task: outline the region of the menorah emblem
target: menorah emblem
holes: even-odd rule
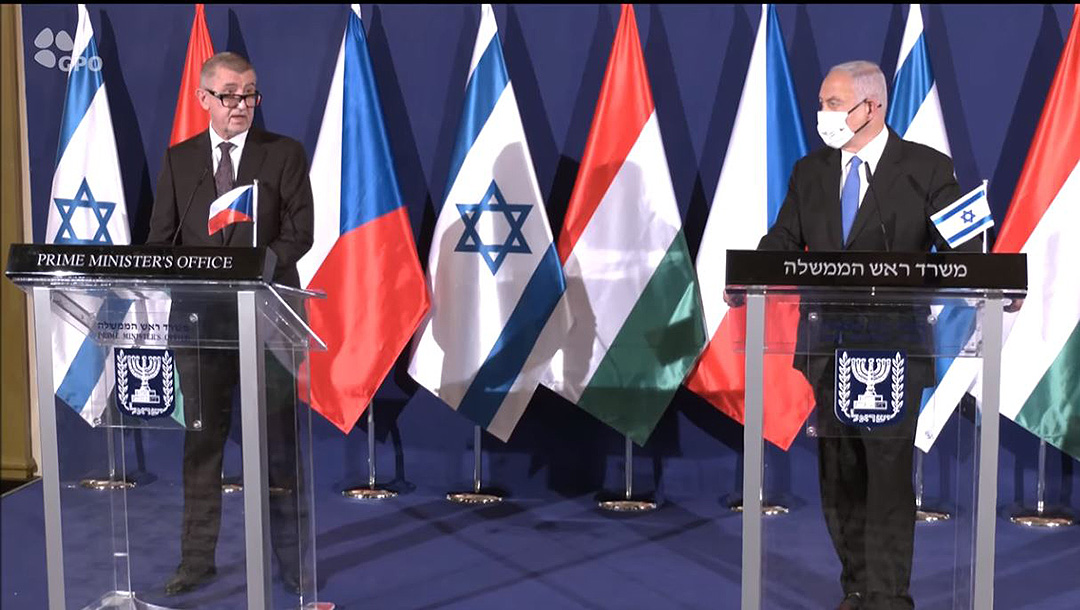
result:
[[[856,398],[853,407],[855,411],[876,411],[888,409],[885,398],[877,393],[875,389],[878,383],[888,378],[891,370],[891,360],[887,358],[854,358],[852,362],[852,372],[855,378],[866,386],[866,391]]]
[[[132,374],[143,382],[132,394],[131,403],[150,404],[160,404],[160,397],[149,387],[148,382],[157,377],[161,370],[161,356],[131,355],[128,361],[128,366]]]
[[[116,349],[115,358],[116,397],[119,409],[128,415],[143,418],[164,416],[170,414],[174,401],[174,362],[172,354],[166,349],[126,348]],[[133,391],[129,391],[129,382],[138,379],[141,383]],[[155,386],[160,383],[160,393],[151,386],[152,382]]]
[[[842,423],[869,427],[885,425],[898,421],[904,406],[906,355],[900,351],[851,350],[837,349],[836,356],[835,414]],[[853,387],[852,378],[864,385],[864,391],[858,395],[857,385]],[[882,381],[887,383],[881,394],[877,390]]]

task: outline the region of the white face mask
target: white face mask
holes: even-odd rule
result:
[[[851,112],[860,107],[867,100],[864,100],[848,111],[818,111],[817,116],[817,128],[819,135],[827,146],[836,149],[840,149],[850,141],[856,133],[851,130],[846,121]],[[867,125],[869,120],[858,131]]]
[[[835,149],[840,149],[854,137],[854,134],[848,126],[846,122],[848,113],[841,111],[819,111],[817,114],[817,130],[819,135],[826,145]]]

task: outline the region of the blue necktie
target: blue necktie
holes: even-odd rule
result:
[[[858,169],[861,164],[861,160],[857,156],[853,156],[850,162],[850,168],[841,194],[842,216],[843,243],[846,244],[852,226],[859,206],[859,201],[860,181]]]

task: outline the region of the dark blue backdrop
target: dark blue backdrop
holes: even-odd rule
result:
[[[1071,21],[1070,5],[996,6],[924,6],[927,37],[959,180],[965,190],[988,178],[992,210],[1000,225],[1017,180]],[[760,13],[760,6],[638,6],[636,12],[673,182],[692,252],[696,251],[724,157]],[[437,206],[441,200],[479,14],[478,6],[363,5],[363,16],[401,184],[425,262]],[[495,12],[542,190],[556,233],[561,225],[585,141],[618,18],[618,5],[498,5]],[[134,242],[146,237],[156,179],[169,135],[193,12],[192,6],[91,5],[90,14],[98,40],[120,156]],[[205,12],[215,48],[247,54],[257,68],[264,101],[255,121],[301,141],[312,155],[347,10],[346,6],[208,5]],[[540,390],[510,444],[486,442],[488,480],[520,497],[619,487],[622,438],[545,390]],[[471,474],[471,425],[410,381],[401,360],[377,396],[381,474],[435,492],[467,483]],[[860,57],[879,62],[887,75],[893,74],[908,5],[790,5],[777,7],[811,147],[821,146],[814,129],[818,85],[829,66]],[[683,389],[636,462],[641,477],[668,495],[727,494],[738,487],[741,428]],[[23,8],[34,235],[42,241],[66,75],[34,61],[36,36],[45,27],[74,34],[76,12],[73,5]],[[355,433],[345,438],[320,419],[315,428],[318,485],[341,487],[363,476],[364,437]],[[1002,426],[1001,503],[1032,497],[1036,439],[1006,420]],[[813,446],[803,437],[786,457],[771,452],[770,487],[796,498],[815,484]],[[1050,492],[1076,505],[1074,489],[1080,480],[1074,461],[1050,451]],[[945,450],[930,458],[931,474],[950,463]]]

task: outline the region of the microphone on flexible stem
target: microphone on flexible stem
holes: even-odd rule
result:
[[[875,200],[875,209],[883,237],[886,252],[891,252],[889,241],[885,224],[880,209],[881,201],[873,187],[873,178],[869,163],[863,163],[863,167],[865,167],[867,176],[868,189]]]
[[[180,217],[179,222],[171,241],[171,245],[175,246],[187,215],[193,202],[195,194],[210,171],[208,167],[204,167],[204,170],[197,182],[188,199],[183,212]]]

